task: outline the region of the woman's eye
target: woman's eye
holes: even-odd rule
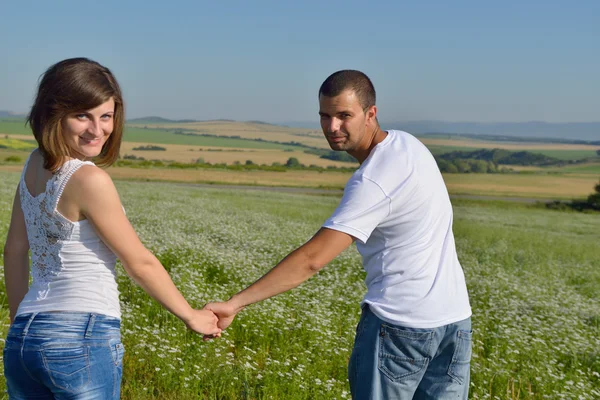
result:
[[[77,119],[84,120],[82,119],[87,119],[87,115],[85,114],[77,114],[76,117]]]

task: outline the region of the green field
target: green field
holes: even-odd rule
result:
[[[471,395],[472,399],[600,399],[600,246],[600,214],[563,213],[507,203],[467,201],[456,201],[454,227],[459,258],[464,268],[471,299],[474,332]],[[359,315],[359,302],[365,291],[360,257],[353,247],[300,288],[246,309],[218,341],[206,342],[184,330],[184,325],[160,308],[118,268],[123,314],[123,341],[126,347],[122,399],[348,399],[346,368]],[[286,254],[309,238],[337,205],[338,198],[254,191],[200,189],[175,184],[116,182],[127,214],[144,243],[157,255],[190,302],[199,307],[209,300],[225,299],[266,272]],[[0,242],[5,238],[18,173],[0,172]],[[0,283],[0,301],[6,304],[4,288]],[[0,324],[0,336],[6,336],[7,325]],[[0,313],[7,321],[6,305]]]
[[[524,149],[522,150],[510,150],[513,151],[528,151],[528,152],[541,154],[561,160],[580,160],[586,158],[593,158],[597,157],[597,153],[592,150],[557,150],[535,149],[528,150]],[[472,147],[451,146],[435,145],[429,145],[426,147],[435,155],[440,155],[451,152],[456,151],[472,152],[479,149]],[[498,148],[502,148],[502,143],[498,141]],[[522,146],[526,147],[526,143]]]
[[[569,165],[558,168],[554,168],[552,167],[548,168],[548,172],[566,173],[589,174],[594,174],[600,176],[600,162],[596,163],[589,163],[578,165]]]
[[[10,134],[31,135],[33,139],[33,136],[31,130],[28,125],[25,124],[25,120],[20,118],[0,118],[0,134],[5,134],[12,135]]]
[[[124,141],[135,142],[153,143],[164,144],[175,144],[203,146],[239,148],[260,149],[296,149],[298,147],[282,145],[276,143],[255,141],[221,137],[208,137],[197,135],[181,135],[166,131],[130,127],[126,127],[124,137]]]
[[[579,160],[587,158],[597,157],[597,153],[592,150],[536,150],[531,152],[539,153],[545,155],[549,157],[553,157],[562,160]]]
[[[458,151],[471,152],[476,150],[478,150],[472,147],[451,146],[435,145],[426,145],[426,146],[432,154],[436,156],[451,152]]]

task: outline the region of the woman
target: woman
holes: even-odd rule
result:
[[[100,64],[84,58],[63,60],[49,68],[42,77],[35,102],[28,119],[39,147],[30,156],[25,165],[14,201],[11,222],[4,251],[5,277],[11,324],[4,350],[5,375],[10,399],[119,399],[124,348],[120,339],[120,309],[115,273],[116,257],[120,259],[126,272],[149,294],[194,331],[210,336],[219,334],[216,315],[209,311],[192,309],[177,289],[159,261],[143,246],[126,217],[115,187],[108,174],[89,160],[94,159],[99,166],[109,166],[117,159],[124,126],[124,107],[120,88],[112,73]],[[31,250],[33,281],[28,289],[29,273],[28,250]]]

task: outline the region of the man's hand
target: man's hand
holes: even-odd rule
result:
[[[208,303],[204,308],[205,310],[209,310],[217,316],[218,320],[217,327],[224,331],[230,325],[237,314],[240,310],[236,307],[230,302],[215,302],[213,303]]]
[[[197,333],[202,334],[206,337],[219,337],[221,333],[221,329],[216,325],[219,321],[216,315],[211,311],[205,309],[201,310],[193,310],[191,317],[187,320],[185,322],[188,328]]]

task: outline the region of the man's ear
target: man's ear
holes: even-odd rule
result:
[[[377,107],[378,106],[374,105],[370,107],[369,108],[366,113],[366,120],[367,124],[374,122],[376,122],[377,114]]]

